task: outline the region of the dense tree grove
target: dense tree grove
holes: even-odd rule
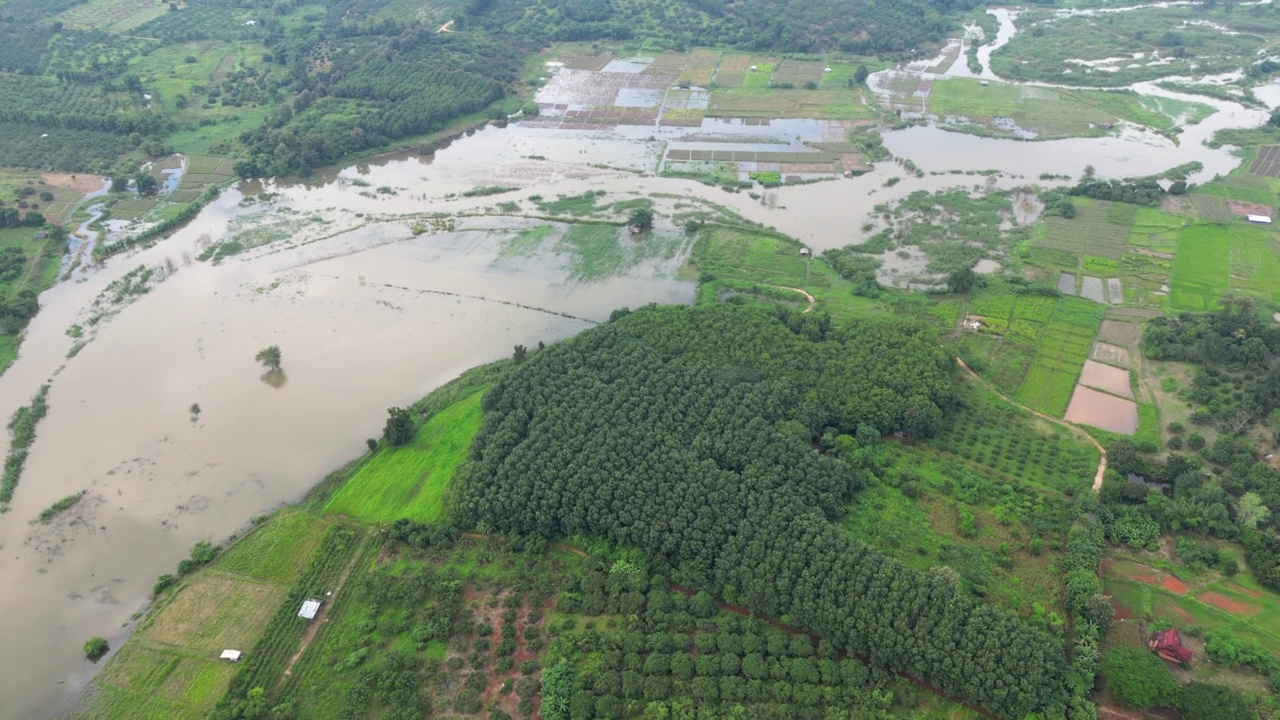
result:
[[[455,485],[454,510],[461,524],[546,538],[585,533],[644,548],[672,567],[678,580],[770,616],[790,618],[792,622],[881,667],[906,671],[1012,718],[1065,702],[1062,641],[992,606],[975,604],[943,578],[913,571],[860,545],[829,522],[865,482],[860,470],[814,450],[814,439],[823,432],[865,436],[896,431],[929,434],[952,402],[947,360],[927,331],[910,323],[860,321],[836,330],[821,316],[723,305],[694,308],[646,308],[533,355],[485,395],[485,421]]]

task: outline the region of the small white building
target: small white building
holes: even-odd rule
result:
[[[1271,224],[1272,220],[1269,216],[1250,214],[1246,216],[1249,222],[1259,224]]]
[[[310,620],[314,619],[321,605],[321,600],[307,598],[302,605],[301,609],[298,613],[298,617]]]
[[[220,655],[220,659],[232,662],[238,662],[242,656],[242,652],[234,649],[224,649]]]

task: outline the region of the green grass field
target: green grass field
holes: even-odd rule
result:
[[[1184,117],[1198,122],[1213,111],[1206,105],[1146,97],[1130,92],[1114,92],[1042,88],[995,82],[984,86],[977,79],[958,78],[934,81],[928,99],[928,112],[943,117],[964,117],[981,125],[997,118],[1012,119],[1018,126],[1044,137],[1103,135],[1107,132],[1099,127],[1103,123],[1116,123],[1123,120],[1165,131],[1170,130],[1177,124],[1175,120]],[[998,134],[1012,134],[1011,132],[994,129]]]
[[[1171,288],[1171,304],[1175,309],[1199,311],[1211,309],[1221,296],[1229,292],[1241,292],[1270,302],[1280,298],[1280,261],[1276,255],[1278,247],[1274,231],[1257,226],[1236,223],[1229,225],[1192,225],[1177,231],[1177,252],[1173,264]]]
[[[403,447],[383,448],[341,488],[336,492],[325,507],[325,512],[345,515],[371,522],[384,522],[404,517],[423,522],[438,522],[443,515],[445,492],[454,474],[465,459],[467,449],[480,424],[482,391],[478,391],[431,416],[411,442]]]
[[[306,513],[288,512],[278,516],[271,522],[255,529],[230,548],[214,562],[214,567],[224,571],[256,579],[280,583],[290,582],[298,573],[320,537],[326,525],[323,521]]]

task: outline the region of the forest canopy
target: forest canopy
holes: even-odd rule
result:
[[[584,532],[648,551],[680,581],[769,616],[782,617],[881,667],[908,672],[1010,718],[1057,706],[1064,700],[1062,641],[994,606],[973,603],[946,577],[913,571],[865,547],[830,523],[867,481],[864,469],[814,450],[817,433],[840,433],[839,443],[901,430],[928,434],[953,402],[947,359],[929,331],[911,322],[859,320],[837,329],[821,316],[730,305],[646,308],[534,354],[486,393],[484,424],[454,485],[456,521],[468,526],[547,538]]]

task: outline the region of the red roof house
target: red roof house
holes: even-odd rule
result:
[[[1190,662],[1193,653],[1183,645],[1176,629],[1171,628],[1166,630],[1155,633],[1149,643],[1150,648],[1163,659],[1173,662],[1182,663]]]

